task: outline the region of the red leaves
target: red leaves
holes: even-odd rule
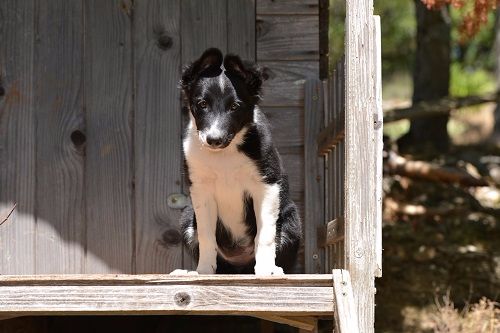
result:
[[[496,8],[500,1],[500,0],[474,0],[474,3],[470,9],[466,8],[467,11],[464,13],[462,22],[461,22],[459,30],[463,40],[472,38],[488,20],[488,13]],[[465,0],[420,0],[425,4],[428,9],[439,9],[443,6],[449,4],[457,8],[463,8],[465,4]]]

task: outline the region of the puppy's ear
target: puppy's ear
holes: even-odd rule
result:
[[[259,95],[261,91],[262,82],[268,78],[260,67],[255,64],[248,62],[243,62],[237,55],[227,54],[224,60],[224,66],[225,70],[232,74],[235,74],[241,77],[244,81],[249,91],[253,95]]]
[[[212,75],[219,75],[221,71],[220,67],[221,67],[223,60],[223,56],[220,50],[216,48],[210,48],[205,51],[200,58],[184,68],[180,84],[182,89],[187,93],[191,90],[192,85],[200,76],[205,75],[209,76]]]

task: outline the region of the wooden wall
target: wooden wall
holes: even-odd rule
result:
[[[182,250],[178,225],[179,211],[168,207],[167,198],[170,194],[186,192],[181,171],[181,100],[177,86],[182,65],[196,58],[207,47],[219,47],[224,52],[233,52],[267,67],[270,79],[265,85],[263,108],[274,126],[274,137],[290,175],[292,195],[303,211],[304,194],[303,119],[303,83],[307,77],[319,77],[318,1],[226,0],[22,0],[2,0],[0,4],[0,165],[0,218],[17,205],[9,220],[0,227],[0,274],[67,273],[137,273],[168,272],[175,268],[190,265],[191,260]]]

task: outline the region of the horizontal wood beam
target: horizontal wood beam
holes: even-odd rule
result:
[[[332,277],[327,275],[294,275],[267,277],[223,275],[207,276],[130,275],[65,275],[61,276],[0,276],[0,316],[25,315],[62,315],[119,314],[123,315],[142,314],[189,314],[212,315],[233,314],[254,316],[265,315],[288,316],[302,316],[333,315]]]
[[[316,328],[317,324],[317,318],[313,317],[293,316],[287,316],[265,315],[258,315],[254,317],[274,322],[284,324],[298,328],[307,331],[312,331]]]
[[[340,127],[338,123],[335,121],[332,122],[320,132],[317,138],[318,150],[319,155],[323,156],[327,154],[332,150],[333,150],[336,145],[344,139],[345,133],[344,129]]]
[[[327,225],[322,227],[318,228],[318,242],[319,246],[323,247],[337,243],[339,241],[344,239],[345,232],[344,229],[344,219],[341,217],[333,220],[327,223]]]

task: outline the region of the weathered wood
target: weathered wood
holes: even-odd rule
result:
[[[306,208],[305,217],[305,254],[306,273],[318,273],[323,272],[323,255],[317,243],[317,230],[318,226],[323,224],[325,219],[324,197],[324,172],[325,162],[323,158],[318,156],[316,140],[316,136],[323,124],[323,89],[322,82],[316,79],[306,81],[305,88],[305,115],[304,120],[305,142],[304,146],[305,166],[305,204]]]
[[[284,15],[307,14],[314,15],[318,15],[319,11],[318,0],[282,0],[278,1],[272,0],[257,0],[257,14],[260,15],[277,15],[275,14]]]
[[[374,122],[375,147],[374,152],[375,156],[374,160],[375,182],[375,207],[374,211],[375,231],[375,261],[374,274],[377,278],[382,276],[382,206],[383,192],[382,188],[383,176],[383,121],[382,98],[382,80],[381,39],[380,16],[373,16],[374,20],[373,24],[374,54],[375,73],[374,86],[375,105]]]
[[[148,0],[135,3],[134,10],[134,38],[135,42],[134,57],[135,81],[134,153],[135,167],[135,190],[136,252],[136,273],[166,273],[182,266],[182,237],[179,230],[179,210],[170,208],[167,204],[168,194],[182,193],[181,178],[181,116],[180,93],[178,89],[181,47],[179,26],[180,0],[171,1]]]
[[[304,184],[306,175],[304,168],[304,155],[300,150],[291,152],[289,153],[280,148],[280,153],[282,160],[284,168],[288,175],[290,188],[290,193],[293,200],[304,201]]]
[[[85,72],[84,86],[87,128],[86,165],[85,175],[86,185],[87,253],[85,265],[85,272],[132,272],[134,247],[133,242],[133,181],[132,154],[133,148],[131,123],[132,115],[132,70],[131,1],[105,1],[91,0],[85,2],[85,58],[84,62]]]
[[[85,231],[84,173],[85,138],[86,134],[83,107],[82,75],[83,71],[83,13],[82,2],[77,0],[58,0],[54,1],[40,1],[38,8],[38,24],[35,71],[35,93],[37,132],[37,168],[36,172],[37,188],[36,192],[37,208],[36,253],[36,274],[59,273],[83,273],[86,237]]]
[[[318,246],[323,247],[337,243],[339,241],[344,239],[345,227],[343,218],[339,217],[339,218],[333,220],[327,223],[327,225],[318,227],[318,238],[317,243],[318,241]]]
[[[284,151],[289,148],[294,148],[303,147],[304,143],[304,134],[305,130],[303,125],[304,117],[304,108],[297,106],[291,106],[289,107],[262,107],[261,109],[267,117],[271,125],[273,142],[280,151],[282,147]]]
[[[116,279],[108,275],[107,283],[95,276],[90,280],[88,275],[79,280],[71,276],[33,277],[31,283],[25,280],[22,284],[8,284],[8,279],[17,281],[15,277],[0,277],[0,315],[113,314],[227,314],[299,316],[333,315],[332,278],[325,276],[303,276],[261,277],[219,276],[177,277],[153,275],[154,279],[148,280],[146,275],[141,282],[134,276],[130,277],[134,283],[126,284],[126,278]]]
[[[352,286],[349,272],[345,270],[334,269],[332,274],[334,279],[333,290],[335,305],[335,319],[336,331],[340,333],[353,333],[364,332],[359,329],[358,322],[358,317],[354,300]]]
[[[164,274],[73,274],[69,275],[0,275],[0,287],[5,286],[56,286],[105,285],[110,286],[115,285],[119,286],[128,285],[152,285],[156,284],[175,285],[223,285],[232,284],[253,286],[263,284],[269,285],[298,286],[331,287],[332,283],[332,276],[329,274],[290,274],[279,276],[232,275],[187,275],[183,276]]]
[[[344,139],[345,135],[345,132],[342,128],[339,132],[337,129],[338,125],[335,122],[331,122],[326,128],[322,129],[317,137],[318,153],[320,156],[324,155],[331,151],[338,143]]]
[[[256,57],[256,48],[255,27],[256,23],[255,16],[256,7],[255,0],[227,0],[227,52],[238,54],[243,59],[255,61]]]
[[[15,211],[10,215],[9,220],[0,227],[0,274],[33,274],[35,270],[35,186],[36,182],[35,173],[35,147],[36,143],[33,89],[33,71],[35,30],[34,23],[35,1],[31,0],[21,1],[0,1],[0,14],[1,20],[0,27],[0,85],[4,93],[0,97],[0,210],[2,216],[11,210],[14,204],[17,204]]]
[[[346,267],[351,277],[359,328],[360,332],[369,333],[374,331],[374,292],[375,238],[373,215],[375,193],[373,171],[374,164],[373,115],[375,108],[374,99],[374,48],[372,35],[373,27],[373,0],[346,1],[347,16],[346,21],[346,95],[345,162],[346,166],[345,175],[345,248]]]
[[[258,59],[261,66],[266,68],[266,73],[270,76],[268,80],[264,82],[263,89],[263,99],[260,105],[267,106],[298,106],[304,104],[304,82],[309,78],[318,78],[318,61],[280,61],[276,62],[262,61]]]
[[[202,53],[206,49],[210,47],[218,47],[224,54],[227,50],[227,0],[182,0],[181,11],[181,26],[182,48],[182,60],[183,64],[187,62],[196,60]]]
[[[257,57],[260,61],[271,60],[319,60],[319,38],[318,34],[319,28],[319,18],[315,15],[288,15],[284,16],[281,15],[277,16],[258,16],[256,25],[258,46],[257,51]]]
[[[254,317],[256,317],[265,320],[288,325],[294,327],[310,332],[314,330],[317,326],[317,319],[313,317],[293,316],[286,316],[270,315],[266,314],[264,315],[258,315]]]

